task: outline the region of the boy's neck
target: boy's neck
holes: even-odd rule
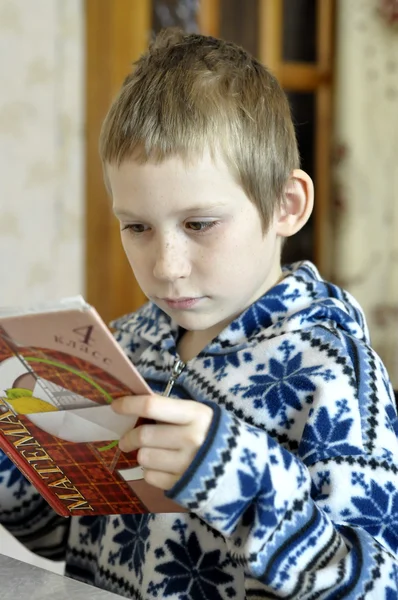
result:
[[[213,340],[230,324],[231,320],[227,320],[227,321],[219,323],[212,327],[206,330],[184,331],[181,336],[177,344],[177,351],[182,361],[187,362],[195,357]]]
[[[210,337],[209,330],[203,331],[185,331],[182,335],[177,345],[177,351],[180,358],[185,363],[194,358],[217,336]]]

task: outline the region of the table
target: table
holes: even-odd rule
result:
[[[13,558],[0,554],[0,600],[105,600],[122,600],[120,596],[74,580]]]

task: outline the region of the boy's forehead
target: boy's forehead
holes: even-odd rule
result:
[[[159,152],[155,152],[148,156],[143,152],[134,152],[117,162],[106,163],[104,168],[115,170],[137,168],[148,169],[170,169],[177,168],[183,171],[198,170],[203,170],[203,168],[213,168],[217,170],[227,170],[227,165],[222,152],[219,148],[213,149],[209,146],[202,150],[192,151],[190,153],[182,152],[181,153],[175,152],[168,153],[164,155]]]
[[[113,203],[113,210],[117,216],[140,216],[152,213],[154,209],[163,215],[180,214],[212,215],[218,212],[241,209],[249,201],[243,189],[231,175],[224,163],[214,161],[209,155],[187,165],[180,157],[172,157],[160,162],[148,161],[143,163],[130,159],[123,161],[120,165],[112,164],[106,166],[105,173]]]
[[[104,170],[106,182],[113,192],[118,188],[124,187],[138,188],[143,186],[155,188],[162,185],[175,186],[191,186],[191,193],[199,193],[203,187],[206,189],[212,186],[218,187],[236,185],[236,182],[224,160],[219,157],[215,158],[208,152],[202,156],[192,157],[189,161],[179,156],[171,156],[159,161],[152,160],[140,161],[133,158],[127,158],[119,164],[106,164]],[[200,187],[196,188],[199,183]]]

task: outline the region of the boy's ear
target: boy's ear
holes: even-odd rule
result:
[[[312,180],[309,175],[300,169],[295,169],[292,173],[285,187],[284,201],[276,221],[276,233],[282,237],[290,237],[299,231],[307,222],[313,210],[314,196],[314,188]]]

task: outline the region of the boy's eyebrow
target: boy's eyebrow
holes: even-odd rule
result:
[[[131,212],[123,210],[120,210],[116,208],[113,208],[113,212],[115,216],[119,218],[123,217],[132,218],[136,218],[136,216]]]
[[[178,215],[185,214],[190,214],[210,212],[224,208],[226,205],[222,203],[216,203],[218,204],[206,205],[200,206],[200,205],[182,209],[174,213]],[[121,217],[139,219],[142,217],[133,213],[132,211],[121,209],[114,207],[113,210],[114,214],[119,218]]]

